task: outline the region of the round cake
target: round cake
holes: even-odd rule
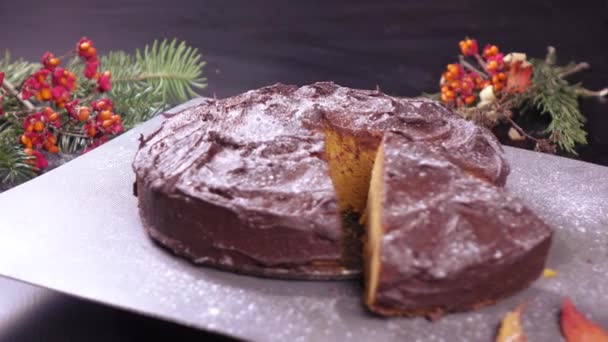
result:
[[[307,279],[332,279],[356,276],[362,271],[361,238],[364,231],[358,223],[358,216],[365,216],[370,180],[377,150],[386,132],[400,136],[404,140],[441,148],[449,161],[464,173],[491,185],[503,186],[509,171],[501,146],[490,132],[467,121],[438,103],[427,99],[405,99],[388,96],[377,90],[356,90],[325,82],[301,87],[278,84],[220,100],[210,100],[167,119],[155,133],[143,138],[133,164],[142,222],[152,238],[175,253],[197,263],[249,274],[277,277]]]

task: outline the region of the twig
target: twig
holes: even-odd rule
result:
[[[513,120],[511,118],[509,115],[504,115],[504,116],[509,123],[522,135],[525,137],[538,143],[539,142],[543,140],[534,137],[527,133]]]
[[[590,68],[589,64],[585,62],[581,62],[563,71],[558,75],[560,78],[564,78],[571,75],[582,71]]]
[[[600,90],[595,91],[584,88],[580,88],[576,90],[576,93],[584,97],[603,97],[608,96],[608,88],[604,88]]]
[[[555,61],[555,59],[556,49],[552,46],[548,46],[547,48],[547,52],[545,60],[545,64],[549,65],[553,65]]]
[[[479,74],[485,76],[483,77],[488,77],[488,76],[485,72],[481,71],[465,60],[464,56],[460,55],[459,58],[459,62],[466,68]]]
[[[28,100],[23,99],[19,94],[16,89],[12,84],[12,83],[5,79],[3,82],[2,87],[7,93],[15,97],[30,111],[34,110],[35,106]]]

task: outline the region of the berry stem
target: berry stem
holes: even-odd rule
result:
[[[486,68],[486,63],[483,59],[479,54],[475,54],[475,57],[479,65],[485,70]]]
[[[59,129],[57,131],[58,135],[59,134],[67,136],[83,138],[88,138],[88,136],[80,133],[75,133]]]
[[[3,82],[2,87],[8,94],[17,98],[28,110],[29,111],[33,111],[36,107],[28,100],[23,99],[18,92],[12,83],[5,79]]]
[[[471,71],[475,72],[480,75],[484,76],[486,78],[489,76],[484,72],[476,68],[471,64],[465,60],[464,56],[460,55],[459,57],[459,61],[463,66]]]

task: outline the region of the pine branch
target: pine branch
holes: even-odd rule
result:
[[[569,153],[576,154],[575,148],[577,144],[586,144],[587,142],[584,126],[586,119],[579,109],[578,98],[578,93],[579,85],[571,85],[561,77],[562,71],[558,68],[553,67],[539,60],[532,60],[534,67],[533,81],[534,87],[530,93],[533,105],[543,114],[548,114],[553,118],[546,130],[546,132],[550,134],[550,138],[564,150]]]
[[[200,76],[205,63],[202,59],[202,55],[196,49],[188,46],[183,41],[179,43],[176,39],[170,41],[165,39],[161,42],[156,41],[150,46],[146,46],[143,51],[137,50],[135,56],[132,71],[131,75],[115,75],[112,80],[116,86],[122,83],[136,83],[145,82],[147,86],[152,86],[155,92],[161,93],[161,101],[170,105],[178,104],[198,95],[197,91],[206,87],[206,79]]]
[[[206,79],[200,76],[205,63],[201,60],[202,56],[197,50],[187,46],[184,41],[178,44],[177,40],[165,40],[160,43],[156,41],[150,46],[146,46],[144,51],[137,50],[134,57],[122,51],[112,52],[101,58],[102,67],[112,72],[113,88],[109,95],[115,101],[115,110],[123,116],[123,123],[127,129],[154,116],[159,112],[198,95],[197,90],[203,89],[206,85]]]

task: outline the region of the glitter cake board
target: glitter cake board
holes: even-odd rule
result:
[[[361,284],[357,281],[320,282],[275,280],[250,277],[194,266],[157,247],[145,234],[138,215],[136,198],[132,194],[133,173],[131,163],[138,144],[138,135],[150,133],[163,121],[159,116],[97,149],[55,170],[0,195],[0,274],[9,277],[101,303],[199,328],[249,340],[272,341],[370,341],[492,341],[501,316],[521,302],[527,302],[524,318],[524,327],[530,341],[559,341],[558,313],[562,297],[569,296],[579,308],[602,326],[608,327],[608,241],[608,168],[518,149],[505,148],[512,168],[507,187],[519,196],[557,231],[547,266],[559,271],[555,278],[538,280],[530,288],[495,305],[473,312],[448,315],[434,323],[421,318],[378,318],[367,313],[361,304]],[[179,107],[196,105],[196,99]]]

